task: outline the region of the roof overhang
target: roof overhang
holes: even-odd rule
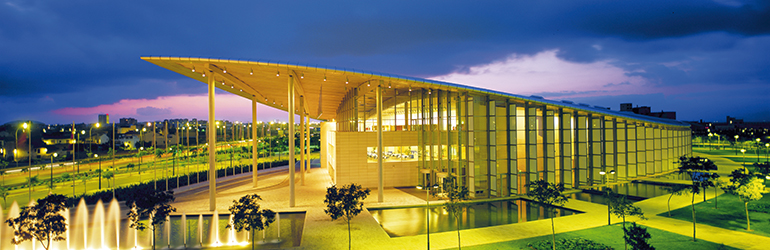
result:
[[[531,103],[602,115],[641,122],[653,123],[684,127],[689,127],[689,124],[673,120],[639,115],[628,112],[618,112],[599,107],[593,107],[560,101],[549,100],[532,96],[528,97],[491,90],[432,80],[347,69],[305,65],[268,61],[256,61],[183,57],[146,56],[141,59],[207,84],[209,77],[213,77],[217,88],[248,99],[255,99],[258,103],[288,112],[288,77],[293,76],[297,97],[304,97],[304,105],[300,107],[299,98],[295,98],[296,112],[304,111],[312,118],[320,120],[332,120],[336,118],[338,108],[345,95],[354,88],[367,92],[382,83],[384,88],[391,88],[400,91],[408,91],[412,89],[422,89],[443,90],[467,93],[473,95],[485,95],[515,99]]]

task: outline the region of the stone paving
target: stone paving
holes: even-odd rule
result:
[[[246,194],[255,193],[263,197],[262,206],[279,212],[304,211],[306,214],[301,246],[295,249],[346,249],[348,244],[347,224],[342,220],[333,221],[325,214],[323,201],[326,188],[333,185],[326,169],[316,167],[309,170],[305,177],[305,185],[301,184],[299,170],[296,174],[296,207],[289,207],[288,166],[259,171],[259,187],[252,188],[250,173],[227,177],[218,179],[217,207],[219,211],[226,211],[233,201]],[[391,238],[380,226],[368,210],[365,210],[350,222],[353,248],[360,249],[421,249],[427,246],[427,235],[396,237]],[[463,246],[479,245],[542,236],[551,234],[551,220],[539,220],[530,222],[464,230],[461,231]],[[580,214],[555,218],[556,233],[580,230],[607,225],[607,209],[605,205],[570,199],[565,207],[584,212]],[[642,208],[648,220],[641,221],[633,218],[627,219],[651,227],[687,236],[692,236],[692,223],[655,215],[665,212],[668,195],[664,195],[635,203]],[[742,249],[766,249],[770,238],[757,235],[697,224],[697,238]],[[187,213],[208,213],[208,183],[201,183],[175,191],[179,200],[172,205]],[[425,200],[395,188],[386,188],[384,192],[384,203],[378,203],[377,190],[373,188],[370,195],[364,202],[366,208],[397,206],[424,205]],[[430,247],[434,249],[457,248],[457,235],[455,231],[430,234]],[[707,156],[720,166],[720,174],[727,173],[740,166],[724,158]],[[690,196],[673,196],[671,203],[672,210],[690,205]],[[612,223],[620,222],[621,218],[613,217]],[[707,198],[713,198],[714,192],[708,192]],[[702,201],[700,194],[696,199],[696,203]],[[430,201],[433,204],[441,201]]]

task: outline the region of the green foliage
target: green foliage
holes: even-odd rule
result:
[[[691,178],[692,184],[688,186],[689,191],[692,193],[691,206],[693,221],[693,241],[696,241],[696,217],[694,201],[694,196],[709,187],[715,187],[717,182],[713,181],[719,178],[719,174],[708,171],[717,170],[717,166],[713,162],[706,158],[696,157],[691,157],[681,156],[679,162],[680,166],[678,169],[678,173],[687,173]],[[704,194],[704,200],[705,198],[705,192]]]
[[[560,206],[567,202],[568,198],[560,193],[564,191],[564,183],[554,184],[541,179],[539,180],[530,182],[526,185],[528,189],[527,191],[527,195],[537,202],[544,204],[549,213],[553,214],[553,206],[556,205]],[[551,217],[552,234],[553,250],[556,250],[555,229],[553,221],[553,216],[549,216]]]
[[[631,245],[633,250],[653,250],[656,249],[647,242],[652,236],[647,232],[647,228],[638,225],[633,221],[632,224],[628,229],[623,228],[624,232],[624,239],[627,244]]]
[[[232,216],[232,224],[228,224],[225,228],[231,228],[233,227],[238,231],[246,230],[251,232],[252,245],[252,249],[254,249],[255,231],[263,230],[276,220],[276,213],[269,209],[260,209],[259,201],[262,200],[261,197],[255,194],[251,194],[241,197],[238,201],[233,201],[233,205],[228,208]]]
[[[559,249],[592,250],[609,250],[614,248],[609,246],[583,238],[573,238],[569,239],[559,239],[556,243],[556,247],[554,248],[551,241],[545,240],[533,243],[528,243],[527,246],[532,249],[539,250]]]
[[[470,204],[464,202],[469,199],[469,192],[467,187],[458,184],[456,178],[453,176],[448,176],[445,180],[443,184],[443,193],[437,196],[446,199],[444,206],[449,214],[455,218],[456,225],[458,237],[458,249],[462,248],[461,247],[460,236],[460,217],[462,216],[463,212]]]
[[[764,203],[760,203],[758,204],[749,204],[748,209],[749,211],[770,214],[770,204]]]
[[[3,207],[7,207],[7,199],[6,201],[8,194],[9,196],[9,190],[8,188],[4,186],[0,186],[0,195],[3,199]]]
[[[130,210],[127,214],[130,222],[129,227],[142,231],[149,227],[154,234],[157,227],[161,225],[166,221],[166,217],[172,212],[176,211],[177,209],[168,204],[174,200],[173,191],[157,191],[149,194],[135,196],[131,199],[126,201],[126,204],[130,204]],[[150,225],[145,225],[140,219],[150,217]],[[155,247],[155,237],[153,237],[153,250]]]
[[[53,194],[38,200],[36,205],[25,207],[16,218],[10,218],[5,221],[13,230],[14,236],[11,240],[11,243],[17,245],[25,241],[34,239],[39,242],[47,250],[50,248],[52,241],[61,241],[65,239],[64,234],[67,230],[65,222],[65,218],[60,213],[66,209],[65,200],[65,196],[57,194]]]
[[[333,221],[339,218],[343,218],[348,224],[349,240],[349,248],[352,248],[352,240],[350,236],[350,220],[360,213],[363,207],[363,200],[370,194],[370,190],[368,188],[364,189],[359,185],[353,183],[337,189],[336,185],[327,188],[327,193],[324,202],[327,207],[324,211]]]

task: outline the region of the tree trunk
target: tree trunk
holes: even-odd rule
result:
[[[691,205],[693,220],[693,240],[694,242],[697,241],[696,238],[696,217],[695,213],[694,204],[695,193],[693,193],[691,201]]]
[[[626,231],[625,222],[625,215],[623,215],[622,217],[623,223],[622,221],[623,225],[622,223],[623,226],[624,236]],[[628,244],[625,240],[624,238],[624,246],[625,250],[627,250],[627,244]]]
[[[714,188],[715,192],[715,198],[714,196],[715,200],[715,209],[718,209],[717,189],[716,187]]]
[[[667,205],[668,209],[668,216],[671,217],[670,210],[670,201],[674,194],[672,193],[668,199]]]
[[[556,250],[556,230],[553,226],[553,215],[551,215],[551,243],[553,243],[553,250]]]
[[[347,222],[348,226],[349,238],[349,250],[352,249],[352,241],[351,236],[350,223],[348,218]]]
[[[458,250],[461,250],[461,246],[460,231],[460,219],[456,217],[457,234],[458,240]]]
[[[747,219],[747,231],[751,231],[750,226],[750,221],[749,214],[747,206],[748,202],[744,202],[745,206],[746,215]]]
[[[255,235],[255,231],[253,227],[251,229],[252,234],[251,236],[252,246],[252,250],[254,250],[255,246],[255,240],[254,242]]]

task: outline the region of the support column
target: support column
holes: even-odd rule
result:
[[[384,179],[383,181],[384,174],[383,169],[383,161],[382,122],[382,88],[383,80],[381,80],[377,87],[376,93],[377,121],[377,139],[378,147],[377,145],[378,153],[378,174],[379,178],[378,187],[378,202],[382,204],[383,200]]]
[[[295,207],[295,169],[296,165],[294,153],[294,137],[295,139],[294,128],[295,124],[294,119],[294,80],[292,75],[289,75],[288,84],[288,136],[291,138],[288,138],[289,148],[289,156],[288,161],[290,173],[289,179],[290,185],[290,194],[289,207]]]
[[[307,147],[305,155],[307,155],[307,158],[305,164],[305,172],[311,171],[310,170],[310,114],[305,113],[305,141],[306,139],[305,144]]]
[[[305,169],[306,171],[305,164],[305,131],[304,127],[305,123],[305,119],[304,110],[302,110],[304,106],[304,96],[300,96],[300,102],[299,106],[301,111],[299,112],[300,116],[300,127],[299,125],[300,133],[300,163],[301,181],[301,185],[304,186],[305,184]]]
[[[257,101],[255,96],[252,96],[252,121],[251,125],[252,143],[252,156],[253,162],[252,160],[253,168],[252,166],[253,174],[253,186],[255,189],[258,185],[258,142],[255,137],[257,128]]]
[[[208,135],[209,167],[208,177],[209,185],[210,211],[216,211],[216,138],[216,133],[210,133],[209,131]],[[209,113],[207,130],[216,129],[215,118],[215,82],[213,72],[210,72],[208,80],[208,91]],[[153,131],[155,128],[153,125]]]

